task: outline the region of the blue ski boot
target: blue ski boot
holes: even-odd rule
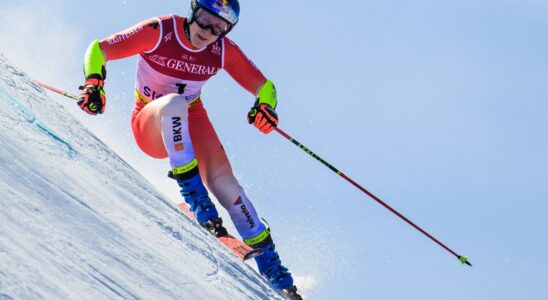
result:
[[[301,296],[297,294],[297,289],[294,285],[293,279],[290,272],[282,264],[270,234],[270,229],[268,228],[254,238],[247,239],[243,242],[255,249],[263,249],[263,254],[255,258],[260,274],[264,276],[269,282],[272,287],[279,292],[287,299],[298,300],[302,300]]]
[[[196,219],[200,224],[217,237],[223,236],[228,234],[226,229],[222,224],[222,220],[219,216],[215,206],[212,202],[202,181],[197,166],[188,171],[183,173],[177,173],[177,169],[170,171],[168,175],[171,178],[175,179],[181,188],[181,193],[186,203],[190,205],[190,210],[193,212]]]

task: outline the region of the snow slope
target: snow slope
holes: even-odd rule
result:
[[[32,82],[25,74],[14,67],[0,54],[0,165],[0,299],[121,299],[270,299],[279,297],[256,275],[252,268],[241,262],[160,194],[140,175],[54,101],[50,100],[42,89]]]

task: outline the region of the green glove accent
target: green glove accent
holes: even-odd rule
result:
[[[101,49],[99,45],[99,40],[94,40],[89,46],[86,52],[84,60],[84,71],[86,78],[94,74],[101,75],[103,80],[106,78],[106,72],[105,65],[106,63]]]
[[[277,105],[277,93],[274,85],[272,81],[268,80],[264,84],[259,91],[257,96],[258,100],[258,104],[267,104],[273,108],[275,109]]]

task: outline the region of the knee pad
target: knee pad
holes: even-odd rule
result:
[[[189,132],[188,117],[188,110],[186,102],[182,96],[177,94],[169,94],[156,100],[150,104],[159,105],[159,111],[161,119],[161,123],[162,137],[166,151],[168,154],[172,168],[183,166],[195,159],[195,156]]]

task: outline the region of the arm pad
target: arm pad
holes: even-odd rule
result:
[[[102,76],[103,81],[106,77],[106,71],[105,66],[106,62],[101,49],[99,45],[99,40],[94,40],[89,46],[86,52],[84,60],[84,72],[87,79],[92,75],[98,75]]]
[[[268,80],[266,80],[264,84],[260,89],[257,95],[258,100],[257,104],[267,104],[271,107],[275,109],[277,105],[277,93],[274,85],[272,81]]]

